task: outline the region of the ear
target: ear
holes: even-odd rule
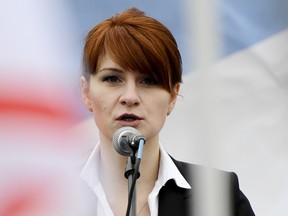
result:
[[[92,112],[93,110],[93,108],[90,97],[90,92],[89,83],[85,77],[83,76],[81,76],[80,80],[80,84],[82,92],[82,98],[84,102],[84,103],[89,111]]]
[[[173,92],[171,94],[171,98],[169,104],[167,116],[168,115],[171,113],[175,106],[177,99],[178,94],[180,90],[180,85],[181,85],[180,83],[176,83],[173,88]]]

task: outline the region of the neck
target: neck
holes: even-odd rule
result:
[[[100,142],[101,162],[101,176],[106,178],[102,180],[112,179],[118,182],[125,182],[127,185],[127,180],[124,176],[125,169],[127,160],[127,157],[119,154],[114,149],[111,141],[103,140],[103,138]],[[158,139],[156,141],[148,140],[147,141],[144,147],[143,154],[139,170],[141,172],[141,176],[138,180],[142,182],[145,181],[152,181],[157,179],[158,173],[160,154],[160,149]]]
[[[119,198],[123,200],[127,201],[128,193],[128,180],[124,176],[127,159],[128,158],[117,153],[113,147],[112,142],[107,140],[106,141],[102,139],[100,142],[101,159],[100,172],[100,177],[105,193],[110,204],[113,209],[113,202],[119,202]],[[137,205],[141,206],[141,203],[147,202],[148,196],[152,190],[157,179],[158,175],[159,164],[160,154],[158,139],[156,141],[148,140],[147,141],[144,147],[143,155],[139,169],[140,177],[137,181],[137,197]]]

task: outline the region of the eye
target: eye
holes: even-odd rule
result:
[[[141,83],[148,86],[157,85],[158,85],[158,82],[154,79],[150,77],[144,77],[141,81]]]
[[[121,82],[120,78],[118,76],[114,75],[108,75],[104,77],[103,80],[105,82],[112,83],[116,83]]]

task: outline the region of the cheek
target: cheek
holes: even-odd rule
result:
[[[104,124],[105,120],[107,120],[106,108],[108,106],[105,104],[105,100],[104,100],[100,97],[101,98],[95,97],[94,97],[92,102],[93,110],[93,114],[94,120],[98,128],[102,128]]]
[[[116,100],[114,95],[105,93],[107,94],[101,93],[100,91],[98,92],[92,96],[92,103],[94,114],[95,116],[99,116],[100,117],[105,115],[105,118],[107,118],[107,115],[111,115],[111,114],[115,108],[115,104]]]
[[[150,104],[154,104],[153,107],[154,107],[153,112],[160,117],[160,116],[163,117],[163,116],[166,117],[167,112],[169,108],[169,99],[166,95],[166,97],[162,95],[162,98],[161,96],[159,97],[155,97],[154,101]]]
[[[103,99],[100,95],[99,97],[94,97],[92,101],[92,103],[94,110],[93,108],[94,112],[95,112],[99,114],[99,112],[106,110],[107,104],[107,103],[104,98]]]
[[[107,87],[106,89],[104,85],[103,87],[101,84],[97,83],[93,86],[91,86],[91,97],[92,105],[94,109],[94,111],[99,112],[106,110],[110,110],[108,109],[111,108],[112,104],[115,100],[114,92],[112,90],[112,92],[107,91]]]
[[[166,113],[168,109],[168,105],[166,104],[160,104],[157,106],[158,112],[161,116],[165,116],[167,114],[163,114]]]

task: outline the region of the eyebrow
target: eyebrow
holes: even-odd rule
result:
[[[111,71],[119,73],[123,73],[123,69],[111,67],[106,67],[104,68],[103,68],[99,70],[98,71],[97,73],[108,70]]]

